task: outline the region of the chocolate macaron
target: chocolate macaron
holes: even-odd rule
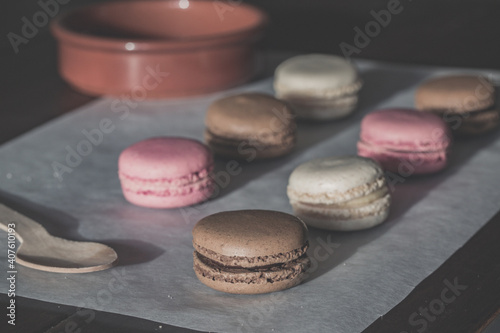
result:
[[[206,129],[205,134],[205,141],[215,154],[231,158],[250,161],[257,159],[271,158],[288,154],[294,148],[296,140],[296,125],[292,111],[287,104],[269,95],[258,93],[245,93],[231,96],[217,100],[209,106],[205,120]]]
[[[290,288],[298,284],[303,280],[305,271],[311,265],[306,253],[308,245],[306,224],[296,217],[282,212],[261,210],[241,210],[221,212],[203,218],[196,224],[193,230],[194,262],[194,270],[199,280],[209,287],[219,291],[236,294],[256,294],[273,292]]]
[[[416,108],[422,111],[431,112],[440,116],[457,134],[466,135],[476,135],[488,132],[498,128],[500,121],[500,115],[499,110],[495,108],[495,88],[491,81],[485,77],[478,75],[450,75],[431,79],[421,84],[418,88],[415,94],[415,104]]]

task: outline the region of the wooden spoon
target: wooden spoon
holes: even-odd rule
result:
[[[23,215],[9,208],[0,203],[0,229],[4,230],[8,232],[9,228],[14,229],[16,237],[21,244],[17,249],[17,255],[16,262],[24,266],[45,271],[61,273],[79,273],[92,272],[106,269],[112,267],[116,262],[118,257],[116,252],[111,248],[103,244],[92,242],[71,241],[50,235],[43,226]],[[11,228],[13,223],[15,227]]]

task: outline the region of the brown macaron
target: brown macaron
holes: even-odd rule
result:
[[[500,123],[500,113],[495,107],[495,88],[491,81],[485,77],[478,75],[454,75],[434,78],[427,81],[420,85],[415,94],[415,104],[416,108],[422,111],[431,112],[439,115],[456,133],[464,135],[475,135],[485,133],[495,129]]]
[[[250,161],[257,159],[271,158],[288,154],[294,148],[296,140],[296,125],[293,113],[287,104],[269,95],[258,93],[245,93],[231,96],[217,100],[209,106],[205,120],[206,129],[205,134],[205,141],[215,154],[235,159]]]
[[[290,288],[298,284],[303,280],[305,271],[311,265],[306,253],[308,245],[306,224],[296,217],[282,212],[262,210],[241,210],[221,212],[203,218],[196,224],[193,230],[194,262],[194,270],[199,280],[209,287],[219,291],[236,294],[257,294],[273,292]]]

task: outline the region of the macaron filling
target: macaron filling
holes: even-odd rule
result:
[[[448,154],[449,145],[448,144],[435,147],[428,147],[427,146],[428,150],[425,149],[424,145],[415,145],[413,149],[409,147],[405,147],[395,148],[385,146],[379,143],[375,144],[372,144],[362,140],[358,141],[358,147],[364,148],[363,147],[372,151],[387,152],[402,154],[425,154],[426,156],[430,156],[434,155],[441,156]],[[407,145],[410,146],[410,144]]]
[[[386,185],[376,191],[364,196],[356,198],[340,204],[322,204],[298,201],[298,202],[290,201],[296,213],[303,218],[310,217],[316,219],[329,219],[334,218],[337,222],[342,221],[350,221],[354,219],[361,219],[373,216],[387,216],[389,207],[391,202],[391,196]],[[311,225],[315,226],[314,222],[306,218]]]
[[[297,259],[283,263],[249,268],[229,266],[222,265],[221,263],[210,259],[194,251],[194,267],[195,273],[205,278],[217,281],[233,283],[256,284],[274,283],[282,281],[295,279],[309,268],[311,264],[310,260],[305,254]]]
[[[296,107],[294,109],[297,113],[297,107],[308,107],[321,109],[322,108],[328,108],[335,107],[337,108],[350,107],[357,103],[358,99],[358,95],[349,95],[338,98],[332,99],[316,99],[306,98],[294,96],[289,96],[285,98]]]
[[[469,110],[459,107],[436,107],[421,109],[427,112],[433,113],[437,115],[447,115],[464,114],[468,113],[469,115],[471,114],[484,112],[491,111],[494,106],[494,100],[488,100],[486,101],[480,101],[473,110]]]
[[[246,143],[250,146],[260,150],[273,149],[273,148],[292,147],[295,142],[295,131],[287,131],[283,133],[272,133],[275,135],[256,135],[245,138],[229,138],[218,135],[207,129],[206,134],[207,141],[212,145],[215,145],[235,150],[243,143]]]
[[[285,84],[280,82],[275,82],[274,87],[276,94],[278,98],[291,99],[300,101],[301,100],[307,101],[308,100],[336,100],[339,98],[351,95],[355,95],[360,90],[363,85],[363,81],[359,78],[356,82],[343,86],[333,89],[300,89],[302,90],[294,89],[289,87]]]
[[[356,225],[356,222],[364,220],[371,220],[370,226],[376,225],[387,218],[391,201],[391,197],[388,195],[367,205],[357,208],[342,208],[318,207],[296,203],[294,205],[294,210],[298,216],[307,220],[309,225],[322,229],[325,228],[324,222],[335,220],[334,224],[337,226],[343,222],[346,226],[344,229],[338,228],[331,230],[356,230],[364,228]],[[322,223],[317,223],[315,222],[322,221]]]
[[[485,108],[478,110],[466,112],[467,111],[457,112],[451,109],[431,109],[433,110],[426,109],[425,111],[435,114],[439,116],[443,116],[443,120],[448,121],[452,130],[456,130],[460,132],[480,133],[487,132],[497,127],[500,123],[500,113],[498,109],[496,109],[494,105],[490,105]],[[452,115],[461,115],[462,117],[458,120],[454,117],[446,118]]]
[[[347,209],[363,207],[386,197],[389,198],[389,189],[385,186],[367,195],[350,200],[346,202],[340,203],[333,203],[329,204],[304,202],[300,201],[299,204],[310,206],[310,207],[325,208]]]
[[[341,204],[362,197],[367,196],[375,192],[384,188],[386,183],[384,175],[380,174],[375,180],[375,181],[358,186],[344,192],[336,191],[325,191],[317,193],[312,193],[300,191],[299,189],[295,189],[293,185],[289,185],[287,189],[287,193],[290,199],[291,200],[297,202],[312,202],[320,204]]]
[[[420,138],[405,139],[404,137],[398,138],[381,138],[377,134],[379,133],[366,133],[366,131],[361,133],[359,143],[369,146],[374,146],[379,147],[384,150],[389,150],[399,152],[428,152],[430,153],[445,150],[450,146],[451,140],[447,133],[438,127],[437,126],[435,132],[429,131],[429,133]]]
[[[226,267],[249,267],[268,266],[274,264],[280,264],[300,258],[306,253],[308,246],[307,242],[302,247],[288,252],[270,255],[253,257],[237,256],[227,256],[216,252],[193,243],[193,245],[197,253],[205,257],[208,257]]]
[[[139,177],[135,177],[127,175],[122,172],[119,172],[119,177],[122,183],[124,191],[128,191],[142,195],[152,195],[164,197],[169,196],[173,196],[186,195],[190,194],[194,191],[202,190],[213,186],[213,179],[210,177],[214,166],[211,166],[198,172],[177,178],[149,179],[144,179]]]
[[[419,167],[420,170],[415,173],[430,171],[435,169],[438,170],[445,166],[447,162],[447,157],[449,153],[448,147],[442,149],[431,151],[407,151],[385,148],[378,145],[373,145],[360,140],[357,145],[359,154],[366,157],[372,157],[374,158],[387,168],[389,165],[396,167],[399,165],[408,164]],[[428,169],[423,167],[428,166]]]
[[[124,185],[123,189],[128,192],[132,192],[137,195],[149,195],[161,197],[178,196],[183,196],[188,195],[194,192],[201,191],[213,187],[213,182],[211,179],[207,179],[202,181],[178,188],[173,187],[171,188],[161,188],[161,186],[157,186],[160,188],[154,190],[150,189],[149,190],[140,188],[135,189],[127,187],[127,185]]]
[[[463,121],[457,129],[465,134],[469,133],[473,134],[478,133],[484,133],[492,130],[499,126],[500,122],[500,114],[498,110],[495,109],[491,110],[479,112],[470,113],[468,117]]]

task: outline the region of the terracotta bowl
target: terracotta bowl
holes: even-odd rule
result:
[[[137,99],[198,95],[224,89],[244,82],[252,76],[254,64],[254,44],[262,34],[266,19],[265,14],[256,8],[236,2],[187,0],[135,1],[111,2],[93,5],[70,12],[55,19],[51,26],[52,32],[59,42],[59,70],[63,78],[76,89],[91,95],[127,95]]]

